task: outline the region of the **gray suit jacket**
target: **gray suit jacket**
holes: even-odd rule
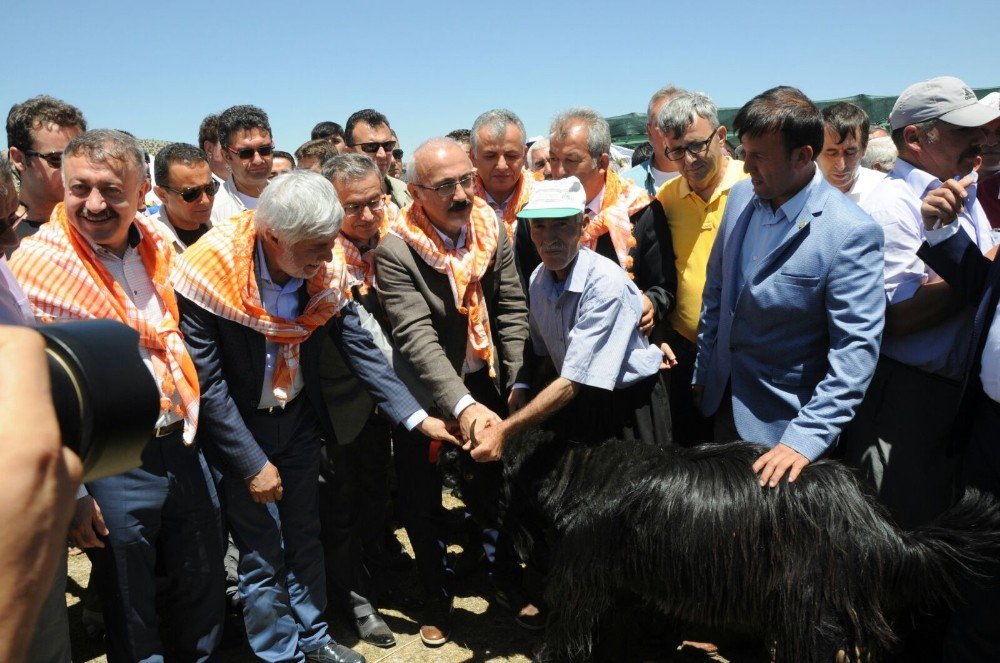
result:
[[[449,279],[431,267],[399,237],[390,233],[381,242],[376,250],[376,278],[379,292],[397,348],[416,370],[417,375],[446,415],[450,415],[460,399],[470,392],[461,378],[461,369],[465,359],[468,333],[468,319],[457,310]],[[514,263],[512,248],[505,232],[501,231],[494,261],[482,280],[496,352],[495,366],[499,391],[505,395],[516,382],[529,382],[522,373],[524,348],[528,333],[528,310]]]

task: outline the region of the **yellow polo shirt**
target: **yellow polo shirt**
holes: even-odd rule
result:
[[[733,185],[748,176],[743,170],[743,162],[730,157],[723,179],[707,203],[692,190],[683,176],[670,180],[659,189],[656,197],[661,203],[667,216],[672,238],[678,282],[677,291],[677,305],[670,315],[670,323],[677,332],[692,342],[696,341],[708,260],[725,208],[729,192]]]

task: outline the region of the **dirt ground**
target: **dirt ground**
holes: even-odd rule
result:
[[[517,626],[509,610],[488,601],[487,583],[481,575],[471,575],[460,581],[460,595],[456,597],[452,640],[440,647],[432,649],[423,645],[418,634],[419,613],[409,614],[393,609],[380,610],[396,637],[397,645],[390,649],[381,649],[359,641],[353,628],[338,614],[328,614],[331,634],[337,642],[352,647],[364,655],[370,663],[482,663],[496,661],[529,663],[531,650],[541,637]],[[74,663],[106,661],[102,641],[88,637],[81,619],[83,608],[81,601],[89,578],[90,564],[86,555],[71,549],[66,597],[69,613],[73,659]],[[246,643],[238,617],[227,619],[221,659],[227,663],[249,663],[256,660]],[[682,651],[666,653],[663,660],[686,661],[693,663],[737,663],[737,658],[709,657],[686,648]],[[415,596],[417,588],[415,574],[411,573],[403,588]],[[444,503],[451,511],[463,508],[459,501],[446,494]],[[404,529],[399,529],[396,534],[412,556]],[[457,545],[448,547],[450,553],[458,554],[462,549]]]

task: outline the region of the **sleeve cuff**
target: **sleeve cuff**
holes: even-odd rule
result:
[[[76,496],[76,500],[78,500],[89,495],[88,491],[83,483],[81,483],[77,491]]]
[[[465,394],[458,402],[453,410],[453,415],[456,419],[464,409],[469,406],[476,402],[471,394]]]
[[[528,383],[518,382],[513,385],[512,390],[522,389],[530,391],[531,387]]]
[[[929,246],[935,246],[957,234],[960,225],[956,221],[932,230],[925,230],[925,238]]]
[[[425,410],[421,408],[406,418],[403,424],[407,431],[411,431],[428,417],[428,415]]]

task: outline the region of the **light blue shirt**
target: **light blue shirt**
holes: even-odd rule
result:
[[[641,292],[616,263],[582,247],[565,283],[557,283],[553,273],[540,264],[532,275],[530,283],[530,332],[536,354],[549,356],[560,376],[577,383],[607,390],[624,388],[657,373],[662,360],[662,352],[650,343],[637,327],[643,310]]]
[[[921,201],[929,191],[941,186],[942,182],[932,175],[915,167],[902,159],[897,159],[891,174],[880,182],[864,201],[863,207],[883,228],[885,236],[885,286],[888,305],[909,300],[923,284],[942,280],[916,254],[926,237],[926,232],[920,212]],[[934,327],[902,336],[884,336],[880,352],[888,357],[918,369],[954,380],[961,380],[970,351],[970,340],[973,327],[974,309],[967,307]],[[981,205],[976,199],[976,183],[966,189],[969,195],[956,223],[984,253],[993,247],[994,240]]]
[[[740,257],[740,271],[738,275],[737,292],[741,290],[746,281],[754,274],[758,266],[781,242],[801,212],[809,196],[823,176],[819,168],[814,166],[815,170],[813,177],[806,186],[774,211],[769,200],[762,199],[756,195],[751,199],[754,207],[741,248]]]
[[[256,264],[259,275],[259,291],[263,307],[269,314],[288,320],[293,320],[298,317],[300,311],[298,291],[304,280],[292,277],[283,287],[273,282],[268,270],[261,243],[258,241],[256,247]],[[267,340],[265,344],[265,366],[261,396],[258,408],[265,409],[281,405],[273,393],[272,382],[278,354],[280,350],[277,343]],[[292,401],[301,390],[304,384],[301,371],[297,371],[295,379],[288,396],[288,402]]]

